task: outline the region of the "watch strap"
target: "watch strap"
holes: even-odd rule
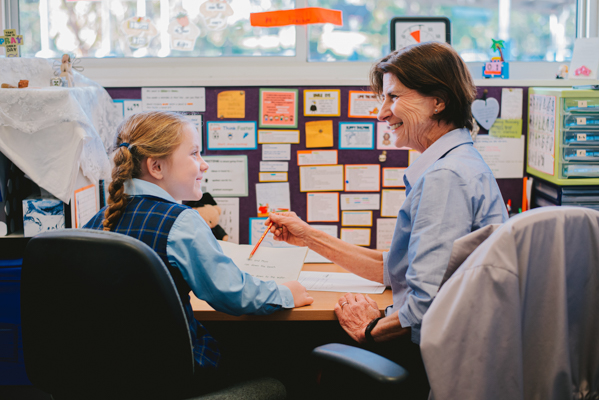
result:
[[[365,334],[366,342],[369,344],[374,344],[375,342],[374,338],[372,336],[372,331],[377,324],[383,317],[379,317],[374,319],[369,323],[365,329]]]

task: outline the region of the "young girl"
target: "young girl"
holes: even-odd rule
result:
[[[268,314],[280,309],[297,307],[310,304],[313,300],[299,282],[293,281],[278,285],[273,281],[263,281],[243,272],[223,253],[210,228],[196,211],[177,202],[184,200],[198,200],[202,197],[201,180],[209,165],[199,155],[200,138],[196,129],[188,119],[178,114],[166,112],[146,112],[131,116],[118,127],[112,182],[109,187],[109,204],[86,224],[85,228],[113,231],[131,236],[142,241],[155,250],[171,273],[186,313],[191,333],[195,359],[200,368],[213,369],[218,366],[220,355],[217,344],[202,325],[194,319],[189,294],[191,290],[200,299],[207,301],[214,309],[234,315],[249,314]]]

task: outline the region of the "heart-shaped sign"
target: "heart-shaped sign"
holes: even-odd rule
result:
[[[491,128],[498,116],[500,107],[498,101],[494,98],[487,98],[486,100],[476,99],[472,104],[472,113],[474,117],[482,127],[488,131]]]

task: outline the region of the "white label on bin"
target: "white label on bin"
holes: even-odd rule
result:
[[[577,150],[577,156],[580,157],[585,157],[586,155],[586,150],[582,149],[583,150]]]
[[[585,141],[587,140],[586,135],[586,133],[580,133],[578,134],[577,135],[577,141]]]
[[[578,125],[586,125],[586,117],[578,117],[576,118],[577,124]]]
[[[578,108],[587,108],[587,101],[585,100],[579,100],[578,103]]]

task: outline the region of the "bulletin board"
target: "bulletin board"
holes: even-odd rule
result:
[[[224,91],[238,90],[245,92],[245,118],[236,118],[229,121],[258,121],[260,112],[260,90],[266,88],[297,90],[299,106],[297,116],[297,128],[282,128],[300,130],[300,144],[291,144],[291,158],[289,162],[288,175],[291,209],[299,215],[303,220],[307,220],[307,194],[300,191],[299,168],[296,155],[298,150],[338,150],[338,164],[377,164],[384,168],[408,167],[409,156],[407,150],[388,150],[386,162],[379,162],[379,156],[383,150],[376,150],[376,118],[348,118],[348,108],[350,92],[370,91],[368,87],[305,87],[301,86],[285,87],[265,86],[260,87],[205,87],[206,110],[202,114],[203,150],[202,154],[206,156],[237,155],[247,155],[248,163],[248,197],[239,197],[239,243],[245,244],[249,243],[249,230],[250,218],[257,218],[256,189],[255,183],[259,183],[260,160],[262,161],[262,144],[258,144],[255,150],[207,150],[206,126],[208,122],[222,122],[228,120],[218,118],[217,105],[217,94]],[[330,116],[322,117],[304,116],[304,91],[311,91],[319,89],[328,90],[335,89],[340,91],[340,116]],[[375,123],[375,142],[374,149],[341,149],[339,141],[339,127],[341,122],[358,123]],[[306,148],[305,135],[305,124],[310,121],[333,120],[333,147]],[[505,202],[511,198],[512,209],[518,210],[521,206],[523,189],[522,179],[498,179],[498,184]],[[114,99],[141,99],[142,88],[105,88]],[[381,218],[381,210],[373,210],[370,243],[369,248],[376,248],[377,219]],[[501,104],[502,87],[478,87],[478,98],[482,97],[484,88],[488,90],[487,96],[496,98]],[[528,89],[523,87],[522,120],[527,121],[527,107]],[[337,225],[339,236],[342,228],[340,211],[339,222],[313,222],[317,225]],[[488,133],[482,126],[478,135],[484,135]],[[523,136],[525,133],[526,123],[523,123]],[[256,129],[274,129],[274,128],[258,128]],[[339,194],[347,193],[343,191]]]

